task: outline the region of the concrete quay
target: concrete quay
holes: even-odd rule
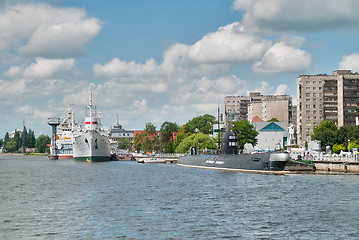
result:
[[[342,155],[335,154],[331,155],[326,155],[312,156],[308,158],[305,158],[305,160],[311,160],[315,168],[316,173],[317,172],[324,172],[345,173],[352,173],[359,174],[359,163],[357,155]]]
[[[333,161],[317,160],[313,160],[313,163],[316,169],[316,171],[335,172],[344,173],[355,173],[359,174],[359,162],[357,161]]]

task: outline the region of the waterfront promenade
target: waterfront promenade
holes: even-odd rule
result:
[[[308,161],[312,161],[315,167],[316,171],[336,172],[347,173],[355,173],[359,174],[359,159],[358,155],[348,154],[329,154],[331,155],[323,154],[320,154],[316,155],[308,155],[303,158],[303,160]]]

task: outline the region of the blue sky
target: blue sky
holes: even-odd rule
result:
[[[24,1],[2,0],[0,4],[0,123],[0,137],[17,128],[22,129],[23,119],[28,127],[34,130],[37,136],[43,133],[50,134],[50,127],[45,124],[48,116],[63,116],[68,104],[75,104],[76,118],[80,124],[84,118],[90,84],[93,90],[94,102],[102,112],[104,126],[109,127],[116,122],[117,116],[125,129],[141,130],[149,121],[159,128],[164,121],[176,122],[181,125],[194,117],[208,113],[216,115],[218,104],[223,112],[223,98],[228,95],[246,95],[251,91],[259,91],[263,94],[290,94],[296,100],[296,79],[299,74],[330,74],[337,69],[349,69],[359,72],[359,51],[358,47],[359,33],[359,2],[355,0],[343,0],[339,2],[332,0],[310,0],[295,1],[273,0],[198,0],[194,1],[140,0],[111,0],[105,1],[89,0]]]

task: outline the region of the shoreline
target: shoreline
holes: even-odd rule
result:
[[[49,155],[45,153],[32,153],[28,154],[20,153],[0,153],[0,156],[45,156]]]

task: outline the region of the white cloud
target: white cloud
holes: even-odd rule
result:
[[[289,89],[288,90],[288,85],[286,84],[280,84],[276,89],[275,93],[273,94],[276,95],[282,95],[287,94],[287,93]]]
[[[149,59],[143,64],[137,63],[133,61],[129,62],[123,61],[117,58],[115,58],[103,65],[98,63],[93,66],[94,75],[98,77],[101,76],[113,77],[142,76],[151,76],[159,74],[159,68],[154,59]]]
[[[150,89],[154,92],[159,93],[164,93],[168,90],[168,86],[166,84],[162,83],[157,83],[159,84],[152,85]]]
[[[4,76],[12,78],[18,77],[20,76],[22,72],[22,68],[19,66],[11,66],[8,70],[3,73]]]
[[[273,88],[268,82],[264,81],[263,81],[261,82],[259,83],[261,84],[256,84],[260,86],[258,86],[253,90],[246,90],[246,95],[249,96],[250,92],[259,92],[263,95],[267,95],[271,94],[271,93],[273,89]]]
[[[342,0],[339,5],[337,0],[304,0],[298,1],[276,0],[235,0],[233,3],[233,9],[244,12],[244,13],[241,23],[243,24],[246,31],[270,32],[291,31],[313,31],[326,28],[330,28],[356,26],[359,22],[359,15],[357,14],[359,10],[359,2],[355,0]]]
[[[220,28],[217,32],[207,35],[190,47],[188,54],[189,58],[198,62],[209,63],[238,63],[251,61],[259,59],[270,46],[271,45],[271,41],[243,32],[238,24],[231,24]]]
[[[310,54],[303,50],[293,48],[282,43],[276,43],[267,51],[262,60],[257,62],[253,65],[253,69],[258,72],[265,73],[293,72],[299,71],[304,69],[308,67],[311,63],[311,58]]]
[[[357,72],[359,72],[359,53],[353,53],[347,56],[345,54],[342,58],[342,60],[339,64],[339,69],[344,69],[351,70]]]
[[[84,54],[86,45],[97,35],[101,28],[101,22],[96,18],[88,18],[84,10],[73,8],[59,8],[53,7],[45,3],[31,3],[27,4],[20,4],[5,8],[0,13],[0,51],[6,52],[11,49],[16,50],[23,56],[30,57],[61,58],[69,58]]]
[[[32,64],[25,68],[23,72],[23,76],[27,78],[47,78],[52,77],[55,75],[65,72],[67,72],[74,68],[75,64],[75,60],[73,58],[71,59],[54,59],[36,58],[36,62]]]
[[[26,104],[26,105],[18,107],[16,110],[17,114],[21,115],[26,116],[27,121],[29,121],[33,122],[40,119],[43,121],[47,121],[46,120],[49,116],[53,116],[56,114],[53,112],[49,111],[49,109],[47,108],[42,108],[40,109],[32,105]]]
[[[76,63],[74,58],[70,59],[48,59],[37,57],[34,64],[33,62],[27,66],[26,65],[18,66],[11,66],[8,70],[4,72],[4,76],[12,78],[19,77],[30,79],[37,78],[55,78],[59,76],[63,76],[65,74],[74,70]]]

